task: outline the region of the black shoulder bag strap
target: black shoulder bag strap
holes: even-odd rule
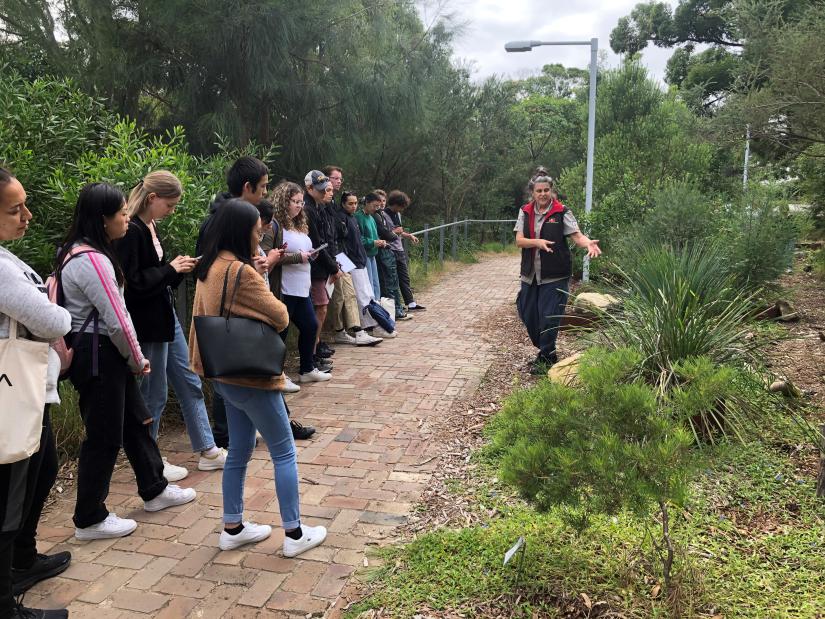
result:
[[[243,269],[245,265],[241,261],[241,265],[237,272],[234,285],[229,302],[228,306],[225,305],[229,272],[234,261],[227,268],[225,274],[221,298],[220,315],[225,317],[228,322],[231,314],[231,308],[234,303],[235,296],[239,287]]]

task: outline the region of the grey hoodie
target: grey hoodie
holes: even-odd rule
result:
[[[0,338],[9,338],[10,318],[18,321],[18,337],[42,341],[52,341],[68,333],[71,323],[71,317],[67,310],[49,301],[44,284],[36,272],[10,252],[0,246],[0,282],[2,289],[0,296]],[[49,352],[46,391],[46,403],[54,404],[59,402],[57,384],[60,368],[60,360],[51,348]]]
[[[99,252],[91,252],[76,256],[66,264],[62,271],[61,278],[64,296],[64,305],[71,315],[71,324],[72,332],[79,332],[92,310],[97,309],[99,316],[98,328],[100,334],[109,337],[112,342],[127,362],[133,372],[138,373],[143,369],[144,360],[130,316],[126,308],[122,287],[118,286],[113,265],[105,255]],[[94,331],[94,321],[90,321],[85,332],[90,333]]]

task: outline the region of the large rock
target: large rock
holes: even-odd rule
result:
[[[577,380],[578,372],[578,367],[582,353],[578,353],[561,360],[552,366],[548,371],[548,377],[551,382],[570,386]]]
[[[588,293],[582,293],[576,296],[573,303],[574,307],[590,310],[594,309],[604,311],[618,304],[619,300],[614,295],[590,292]]]

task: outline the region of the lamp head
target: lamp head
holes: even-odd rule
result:
[[[523,40],[519,41],[512,41],[505,44],[505,50],[508,52],[526,52],[531,51],[533,47],[540,45],[540,41]]]

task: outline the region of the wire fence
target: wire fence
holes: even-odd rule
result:
[[[430,227],[426,225],[423,229],[412,232],[420,241],[417,245],[404,238],[405,252],[412,258],[420,258],[425,274],[431,261],[437,260],[442,265],[445,259],[445,252],[449,252],[451,260],[456,261],[462,253],[475,251],[491,243],[500,243],[503,249],[508,244],[514,242],[514,236],[512,229],[515,219],[497,219],[493,220],[463,219]]]

